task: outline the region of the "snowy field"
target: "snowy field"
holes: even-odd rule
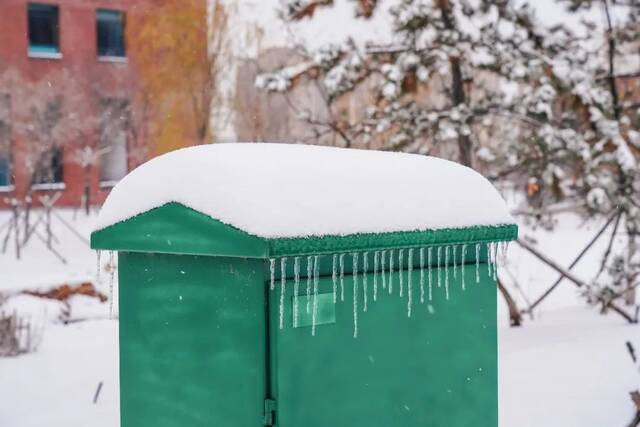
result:
[[[87,296],[74,296],[65,304],[20,294],[22,290],[46,290],[62,284],[97,283],[95,254],[59,220],[54,220],[53,229],[60,242],[55,246],[68,263],[64,264],[37,238],[32,239],[17,262],[12,249],[0,256],[0,294],[7,298],[3,310],[14,310],[40,324],[41,342],[36,352],[18,357],[0,359],[0,427],[86,427],[113,427],[118,425],[117,320],[109,320],[109,304]],[[505,310],[500,299],[500,427],[548,426],[605,427],[626,426],[632,417],[633,409],[628,393],[640,386],[640,374],[633,364],[625,347],[626,340],[640,348],[640,330],[613,314],[602,316],[595,309],[586,307],[572,283],[564,282],[535,313],[535,319],[526,318],[523,328],[508,328]],[[521,230],[521,235],[536,236],[543,250],[566,266],[602,224],[585,223],[573,216],[565,215],[554,232]],[[532,300],[555,281],[556,274],[512,243],[507,264],[501,271],[501,277],[509,283],[514,276],[521,288],[515,292],[522,307],[526,299]],[[606,243],[604,238],[574,270],[579,277],[588,280],[598,268],[597,260]],[[69,210],[58,211],[64,220],[87,238],[95,218]],[[109,294],[109,274],[103,271],[97,288],[104,293]],[[8,218],[6,212],[0,212],[0,227]],[[100,383],[102,383],[95,404],[94,399]]]

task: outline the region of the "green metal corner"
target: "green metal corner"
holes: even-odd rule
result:
[[[185,206],[181,204],[172,202],[101,230],[93,232],[91,236],[91,245],[92,249],[123,251],[180,254],[233,256],[252,258],[263,258],[268,256],[269,246],[265,240],[241,231]]]

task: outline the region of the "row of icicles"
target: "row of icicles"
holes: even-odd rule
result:
[[[420,302],[432,301],[434,284],[439,288],[444,287],[445,299],[449,301],[449,274],[456,280],[460,268],[462,291],[466,290],[466,282],[464,266],[468,248],[467,244],[459,245],[419,248],[398,249],[398,296],[404,298],[405,282],[403,272],[405,251],[407,256],[407,276],[406,280],[407,296],[407,316],[411,318],[413,302],[413,281],[414,255],[419,257],[419,276]],[[353,338],[358,336],[359,289],[358,274],[360,266],[362,267],[362,311],[367,312],[370,294],[368,272],[372,261],[372,297],[374,302],[378,300],[379,288],[391,295],[394,290],[394,250],[373,251],[373,257],[367,252],[354,252],[350,254],[352,259],[353,295]],[[307,259],[306,284],[306,312],[312,316],[311,333],[315,337],[318,307],[319,267],[322,255],[308,255]],[[343,302],[345,293],[344,281],[345,253],[332,255],[332,269],[333,303]],[[504,260],[509,242],[488,242],[486,246],[488,257],[486,267],[488,276],[496,281],[499,253]],[[280,274],[279,283],[279,328],[284,329],[285,301],[287,278],[286,269],[290,258],[282,257],[279,261]],[[293,327],[299,327],[299,297],[301,280],[300,263],[301,256],[294,256],[293,261],[294,278],[293,289]],[[475,282],[480,283],[480,252],[482,244],[478,243],[475,246]],[[270,258],[270,291],[276,290],[276,258]],[[435,275],[431,270],[435,259]],[[458,252],[460,256],[458,263]]]

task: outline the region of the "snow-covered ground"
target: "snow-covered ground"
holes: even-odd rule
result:
[[[114,427],[119,425],[117,336],[117,320],[96,320],[65,325],[53,324],[46,327],[41,345],[37,352],[19,357],[0,359],[0,427]],[[100,382],[103,383],[95,405],[93,401]]]
[[[0,292],[9,293],[25,289],[45,289],[57,284],[70,283],[77,283],[88,280],[94,281],[96,277],[96,257],[94,252],[89,249],[87,241],[97,216],[94,212],[89,218],[81,210],[57,209],[52,216],[52,231],[54,236],[53,247],[66,262],[65,264],[53,253],[47,249],[46,245],[41,239],[45,239],[45,231],[44,224],[40,222],[24,250],[19,261],[16,260],[13,232],[8,242],[6,253],[2,253],[2,245],[7,229],[6,223],[10,218],[9,212],[0,210]],[[37,224],[41,214],[41,210],[34,210],[31,215],[31,224]],[[65,222],[75,230],[81,237],[76,236],[67,226]],[[60,242],[56,243],[56,237]]]
[[[625,341],[631,341],[638,349],[640,345],[639,327],[629,326],[619,319],[612,316],[603,317],[580,306],[548,311],[540,320],[529,323],[522,329],[500,328],[499,366],[500,370],[500,427],[574,426],[579,427],[626,427],[634,414],[629,392],[640,387],[640,376],[625,348]]]
[[[88,281],[96,283],[96,255],[59,221],[54,221],[54,230],[61,243],[55,246],[68,263],[63,265],[37,238],[31,241],[18,262],[11,250],[0,256],[0,293],[11,296],[5,304],[35,319],[42,325],[42,340],[36,352],[14,358],[0,358],[0,427],[74,426],[113,427],[118,425],[117,320],[109,320],[109,304],[84,296],[74,296],[66,307],[58,303],[18,294],[23,289],[47,289],[49,285],[72,284]],[[634,413],[628,392],[640,387],[640,375],[624,346],[627,340],[640,349],[640,330],[613,314],[602,316],[595,309],[586,307],[572,283],[564,282],[520,329],[507,327],[505,310],[500,299],[500,427],[548,426],[605,427],[626,426]],[[522,230],[521,234],[535,236],[543,249],[566,266],[602,224],[584,223],[577,217],[564,215],[554,232]],[[500,273],[504,280],[510,282],[514,276],[521,288],[517,293],[520,305],[533,299],[555,280],[556,274],[512,243],[507,264]],[[574,270],[579,277],[589,279],[598,267],[597,260],[607,242],[604,237]],[[63,209],[62,218],[87,237],[95,219]],[[63,325],[57,321],[59,310],[70,309],[67,319],[92,319]],[[103,271],[99,291],[109,293],[109,275]],[[0,212],[0,226],[8,219],[6,212]],[[96,404],[93,397],[101,381],[102,385]]]

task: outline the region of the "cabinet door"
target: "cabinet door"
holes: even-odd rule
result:
[[[475,283],[475,264],[465,267],[466,291],[462,289],[460,267],[454,279],[451,269],[448,277],[449,301],[445,299],[444,267],[439,288],[436,269],[432,270],[432,301],[428,301],[428,277],[424,270],[425,303],[421,303],[420,270],[415,268],[411,274],[412,317],[408,317],[409,275],[407,271],[392,273],[393,293],[383,288],[380,274],[376,274],[377,300],[373,298],[374,274],[367,274],[367,312],[364,311],[364,274],[357,275],[357,337],[354,338],[354,275],[344,277],[344,302],[338,282],[338,303],[333,305],[333,277],[319,277],[318,322],[314,337],[306,309],[306,278],[301,280],[298,307],[298,327],[293,326],[294,313],[293,282],[290,278],[285,286],[283,324],[280,330],[280,287],[270,293],[270,338],[272,377],[272,391],[277,407],[276,424],[280,427],[372,426],[435,427],[497,427],[497,365],[496,286],[487,274],[481,274],[480,283]],[[401,273],[403,284],[403,297],[399,296]]]
[[[121,427],[201,427],[220,426],[251,427],[256,425],[262,416],[265,385],[264,366],[265,329],[264,294],[260,289],[262,264],[257,260],[237,258],[183,256],[129,252],[119,254],[120,399]]]

